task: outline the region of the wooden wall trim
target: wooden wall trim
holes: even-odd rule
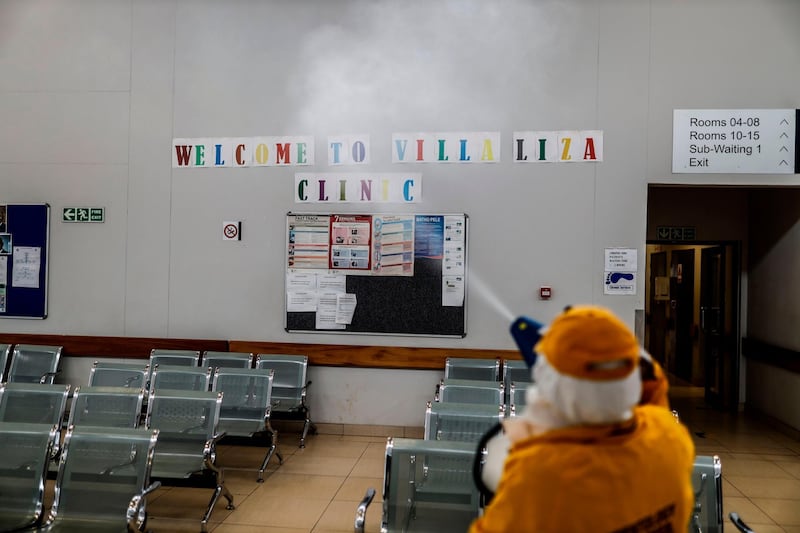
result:
[[[744,356],[752,360],[760,362],[786,370],[795,373],[800,373],[800,352],[776,346],[766,342],[751,338],[742,338],[742,348]]]
[[[303,354],[308,356],[310,365],[342,367],[401,369],[443,369],[446,357],[522,359],[517,350],[467,349],[388,346],[312,344],[237,340],[185,339],[146,337],[117,337],[0,333],[0,343],[54,345],[63,346],[63,357],[126,358],[147,359],[152,348],[230,351],[265,353]]]
[[[354,345],[310,344],[233,340],[229,342],[231,351],[262,353],[300,354],[309,356],[309,365],[348,367],[407,369],[443,369],[446,357],[522,359],[518,351],[514,350],[470,349]]]
[[[34,344],[63,346],[62,356],[75,357],[131,358],[148,359],[152,348],[177,349],[228,351],[228,340],[191,339],[156,338],[152,337],[117,337],[60,335],[18,334],[0,333],[0,343],[15,344]]]

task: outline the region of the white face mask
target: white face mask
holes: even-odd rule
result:
[[[592,381],[561,374],[552,367],[544,356],[539,356],[533,368],[534,383],[526,390],[526,406],[523,415],[543,431],[575,425],[584,425],[605,424],[624,421],[632,417],[632,409],[638,402],[641,396],[641,380],[638,370],[633,370],[626,378],[610,381]]]

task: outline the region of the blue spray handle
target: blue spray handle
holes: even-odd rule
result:
[[[524,359],[530,368],[536,361],[537,356],[534,350],[535,346],[542,337],[541,329],[543,328],[543,324],[527,317],[521,316],[514,320],[511,326],[510,331]]]

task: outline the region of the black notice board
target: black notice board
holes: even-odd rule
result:
[[[407,215],[414,220],[413,247],[413,275],[369,275],[352,273],[336,269],[335,230],[329,228],[328,273],[345,275],[345,293],[356,295],[357,302],[351,323],[340,329],[317,329],[317,312],[311,311],[286,311],[286,331],[294,332],[343,333],[464,337],[466,333],[466,244],[467,216],[461,215]],[[291,273],[315,272],[324,276],[323,270],[293,268],[302,262],[302,240],[292,235],[293,225],[287,222],[288,250],[287,277]],[[459,223],[460,243],[447,243],[450,238],[449,229],[445,228],[444,219]],[[370,243],[370,269],[375,270],[375,262],[380,255],[379,248],[374,241]],[[437,234],[439,225],[427,226],[429,230],[421,231],[422,220],[441,220],[441,234]],[[450,286],[457,295],[448,299],[448,305],[444,305],[443,293]],[[370,215],[361,215],[358,220],[373,219]],[[377,236],[376,225],[371,225],[370,231]],[[287,280],[287,302],[291,290]],[[459,263],[459,268],[449,268],[455,263]],[[377,220],[386,215],[373,215]],[[310,215],[318,220],[321,215]],[[334,218],[340,215],[322,215]],[[303,216],[289,213],[290,217]]]
[[[47,296],[50,206],[46,204],[0,204],[0,238],[2,245],[0,252],[0,267],[5,266],[5,272],[0,272],[0,318],[25,318],[44,319],[47,315]]]

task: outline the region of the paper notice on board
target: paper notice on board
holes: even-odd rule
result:
[[[337,323],[337,303],[339,292],[325,292],[319,294],[319,298],[315,320],[315,329],[322,330],[328,330],[345,329],[347,325]]]
[[[287,312],[313,312],[317,310],[317,293],[313,291],[291,291],[287,293]]]
[[[1,286],[0,287],[0,313],[4,313],[6,312],[7,300],[7,290],[5,285]]]
[[[463,275],[465,272],[465,260],[464,245],[463,240],[459,242],[446,242],[444,246],[443,271],[443,274],[448,275]]]
[[[444,275],[442,281],[442,306],[454,306],[459,307],[464,305],[465,283],[464,276],[450,276]]]
[[[13,247],[13,255],[12,278],[11,287],[39,288],[39,278],[41,266],[41,247],[21,247]]]
[[[300,291],[315,291],[317,288],[317,274],[313,273],[306,273],[288,272],[286,278],[286,286],[287,292]]]
[[[337,274],[321,274],[318,278],[318,290],[326,292],[342,293],[346,292],[346,276]]]
[[[7,282],[7,264],[8,256],[4,255],[0,257],[0,286],[6,287],[8,283]]]
[[[337,307],[336,318],[335,320],[337,324],[351,324],[356,306],[356,294],[337,294]]]
[[[465,221],[463,216],[445,216],[444,225],[445,223],[444,232],[444,238],[445,242],[464,242],[465,238]]]

